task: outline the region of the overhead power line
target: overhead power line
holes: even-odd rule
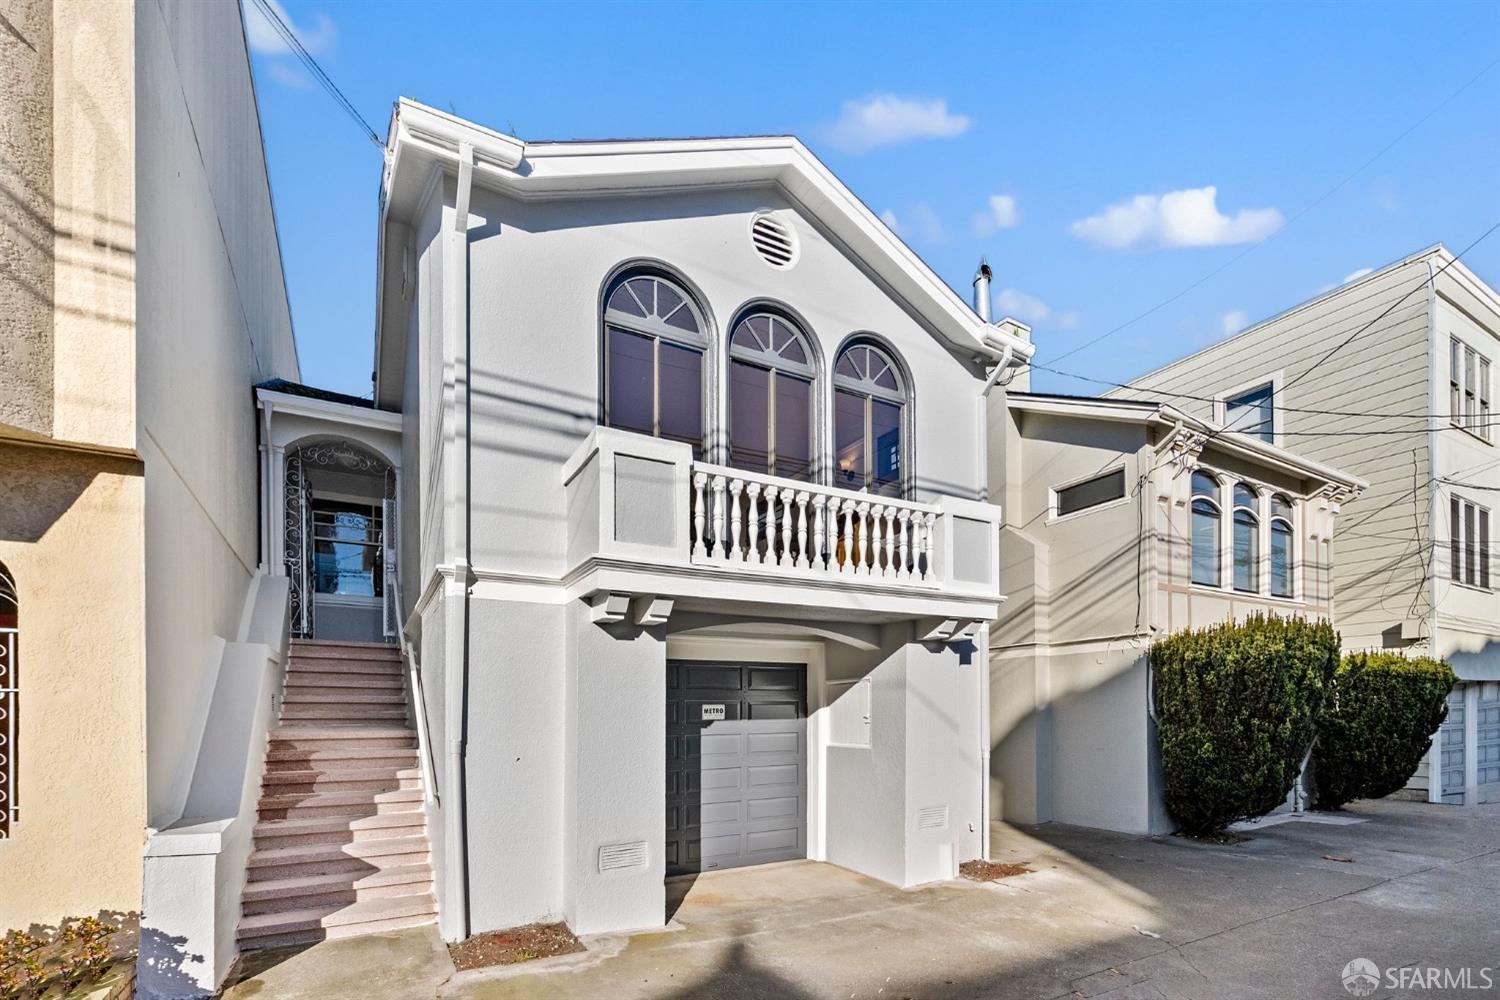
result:
[[[1284,226],[1251,244],[1177,293],[1159,302],[1122,323],[1058,356],[1054,361],[1061,361],[1093,346],[1141,321],[1190,293],[1274,238],[1326,201],[1418,128],[1475,84],[1500,62],[1497,57],[1357,167],[1291,217]]]
[[[1411,296],[1434,283],[1435,279],[1491,234],[1500,228],[1500,222],[1496,222],[1477,238],[1457,253],[1441,268],[1429,275],[1428,280],[1415,285],[1399,297],[1380,313],[1362,325],[1311,366],[1281,388],[1283,392],[1300,381],[1342,349],[1381,321]],[[1201,448],[1231,430],[1228,426],[1221,426],[1210,431],[1200,444]],[[1152,473],[1172,460],[1170,455],[1152,466]]]
[[[349,98],[342,92],[303,45],[295,33],[268,0],[251,0],[257,9],[327,93],[370,139],[377,147],[384,149],[385,142],[371,125],[360,113]]]

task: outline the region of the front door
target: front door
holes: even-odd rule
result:
[[[667,666],[666,868],[669,875],[715,870],[805,857],[807,797],[806,672],[804,665],[711,662],[669,660]]]

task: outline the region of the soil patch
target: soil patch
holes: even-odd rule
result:
[[[540,923],[475,935],[449,948],[452,960],[459,971],[495,966],[511,965],[536,959],[584,951],[584,947],[564,922],[546,924]]]
[[[1024,864],[974,860],[970,860],[960,864],[960,876],[976,881],[997,881],[1001,879],[1032,873],[1033,869]]]

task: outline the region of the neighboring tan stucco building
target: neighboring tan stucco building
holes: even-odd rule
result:
[[[3,694],[19,723],[3,774],[19,808],[0,822],[0,929],[54,924],[62,917],[141,910],[142,854],[150,829],[179,819],[225,637],[234,636],[258,555],[256,425],[246,401],[251,383],[298,371],[239,7],[234,1],[94,3],[77,0],[6,0],[0,8],[9,30],[0,32],[0,172],[8,197],[0,202],[0,536],[0,563],[16,590],[19,687]]]
[[[1020,823],[1061,822],[1133,833],[1162,833],[1174,828],[1162,805],[1162,780],[1150,699],[1148,650],[1154,638],[1260,612],[1327,619],[1335,606],[1328,548],[1338,510],[1364,486],[1355,478],[1159,403],[1028,393],[1009,388],[1002,398],[991,397],[990,476],[1007,515],[1001,542],[1001,585],[1008,597],[990,634],[993,816]]]
[[[1403,650],[1448,659],[1461,682],[1450,697],[1449,716],[1409,788],[1433,802],[1500,802],[1500,506],[1500,422],[1495,373],[1500,370],[1500,294],[1439,244],[1253,325],[1240,333],[1131,382],[1111,396],[1162,398],[1201,418],[1239,420],[1236,426],[1367,480],[1370,488],[1345,510],[1333,545],[1339,597],[1335,622],[1346,648]]]

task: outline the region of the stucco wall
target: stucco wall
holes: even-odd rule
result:
[[[143,482],[139,462],[48,449],[0,444],[0,561],[10,569],[18,589],[21,638],[20,820],[8,841],[0,841],[0,930],[107,910],[138,910],[145,817],[143,588],[141,579]]]
[[[0,424],[34,434],[49,435],[52,424],[52,363],[53,233],[51,222],[53,196],[52,75],[52,0],[15,0],[6,5],[4,14],[11,31],[0,34],[0,186],[7,196],[0,200],[0,314],[8,318],[0,330]]]
[[[131,442],[145,461],[148,486],[146,537],[150,815],[157,824],[177,818],[201,729],[213,636],[232,637],[250,578],[258,562],[256,425],[249,387],[264,378],[299,376],[239,9],[232,0],[140,4],[134,23],[137,126],[151,141],[139,143],[134,157],[139,225],[137,291],[138,436]]]
[[[499,566],[512,573],[561,574],[565,546],[565,503],[559,469],[600,415],[600,302],[604,284],[613,270],[629,260],[657,260],[677,269],[700,295],[714,338],[723,338],[743,304],[762,297],[777,301],[801,314],[825,359],[823,393],[839,346],[853,332],[871,332],[888,339],[912,373],[915,385],[914,484],[919,500],[945,493],[974,499],[981,491],[978,384],[971,363],[950,353],[838,247],[805,220],[797,220],[802,257],[794,268],[774,271],[756,256],[748,238],[749,220],[760,207],[793,208],[773,190],[577,201],[518,202],[477,189],[473,193],[469,280],[473,354],[474,486],[486,499],[474,507],[475,567]],[[832,436],[826,419],[819,434]]]
[[[466,767],[471,795],[467,808],[472,931],[493,930],[562,915],[563,773],[564,645],[557,640],[568,624],[565,606],[476,599],[471,601],[469,721]],[[633,665],[592,662],[579,669],[598,672],[596,683],[630,680],[617,672],[635,670]],[[618,722],[600,714],[584,721],[592,739]],[[596,660],[610,653],[608,649],[591,654]]]

